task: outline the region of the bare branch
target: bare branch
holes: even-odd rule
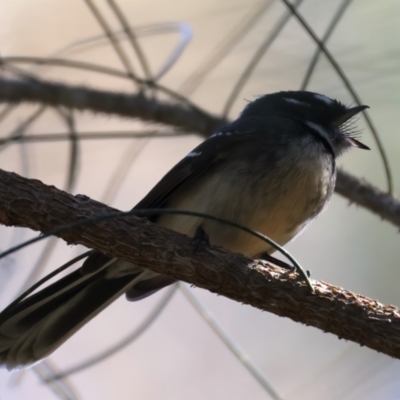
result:
[[[349,199],[353,202],[368,209],[378,215],[383,219],[390,222],[400,228],[400,202],[387,193],[382,191],[370,184],[357,178],[342,170],[339,170],[335,190],[336,192]]]
[[[208,136],[227,121],[212,116],[203,111],[179,104],[166,103],[159,100],[149,98],[140,93],[131,94],[117,93],[92,89],[80,86],[70,86],[38,79],[31,77],[23,80],[15,80],[0,78],[0,103],[5,102],[13,103],[24,102],[36,102],[52,106],[63,106],[81,111],[88,110],[96,112],[103,112],[109,114],[115,114],[126,117],[139,118],[146,121],[173,126],[188,132],[198,132]]]
[[[187,132],[196,132],[206,137],[228,121],[208,114],[198,109],[193,109],[185,105],[167,103],[145,97],[142,93],[132,94],[114,93],[81,87],[65,85],[31,78],[24,80],[13,80],[0,78],[0,102],[16,103],[21,102],[35,102],[55,106],[63,106],[79,110],[88,110],[96,112],[103,112],[128,117],[139,118],[143,120],[173,126]],[[377,214],[383,219],[395,225],[400,227],[400,203],[388,194],[357,178],[343,171],[338,171],[338,177],[336,187],[336,191],[353,202],[364,207]]]
[[[200,249],[194,253],[190,238],[151,223],[145,219],[130,217],[105,220],[66,231],[58,236],[71,244],[80,244],[100,251],[108,255],[132,261],[136,264],[190,283],[235,300],[314,327],[394,357],[400,358],[400,310],[393,306],[385,306],[376,301],[323,282],[314,282],[316,294],[312,294],[295,273],[232,253],[220,247],[213,246],[209,249]],[[81,195],[73,196],[52,186],[47,186],[39,181],[28,179],[0,170],[0,223],[9,226],[21,226],[44,232],[93,216],[108,215],[116,210]]]

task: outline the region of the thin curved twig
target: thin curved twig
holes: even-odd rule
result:
[[[337,25],[340,20],[344,14],[345,11],[352,1],[353,0],[343,0],[340,6],[336,12],[329,25],[321,40],[322,43],[326,44]],[[306,90],[310,80],[318,61],[321,54],[321,48],[318,46],[311,60],[304,77],[300,90]]]
[[[107,185],[105,185],[100,201],[107,204],[112,204],[115,197],[122,184],[127,177],[128,176],[128,172],[134,162],[141,153],[144,148],[148,143],[150,139],[145,139],[138,143],[137,141],[133,141],[130,146],[126,149],[124,153],[120,158],[119,163],[111,175]]]
[[[113,33],[107,22],[103,17],[100,11],[97,7],[92,0],[84,0],[87,5],[88,6],[102,28],[109,40],[116,53],[120,59],[128,74],[132,81],[139,85],[138,87],[140,88],[140,83],[137,78],[136,74],[134,72],[133,67],[125,53],[119,43],[115,38]]]
[[[59,112],[65,121],[69,129],[68,140],[70,144],[70,151],[68,172],[65,186],[67,192],[72,192],[77,179],[79,166],[79,137],[75,126],[74,109],[69,109],[63,110],[62,108],[58,108]]]
[[[8,143],[17,140],[23,140],[24,135],[21,134],[34,122],[46,111],[47,105],[41,104],[37,109],[14,128],[8,135],[5,139],[0,139],[0,152],[4,151],[7,147]]]
[[[17,104],[6,104],[2,111],[1,109],[0,116],[0,124],[17,106]]]
[[[33,372],[39,377],[42,382],[46,384],[49,388],[59,399],[64,400],[79,400],[80,396],[78,396],[76,389],[72,385],[72,384],[66,380],[56,382],[52,381],[48,381],[48,377],[57,374],[57,370],[52,363],[48,360],[44,360],[39,364],[32,367]]]
[[[116,2],[113,0],[107,0],[114,13],[117,17],[131,45],[137,56],[143,70],[145,77],[145,79],[149,81],[152,80],[152,76],[149,64],[140,45],[137,40],[135,35],[128,22],[124,14],[120,9]],[[115,37],[115,33],[111,32],[111,36]]]

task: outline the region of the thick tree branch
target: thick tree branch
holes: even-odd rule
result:
[[[185,131],[196,132],[203,136],[207,137],[226,122],[220,118],[212,116],[198,109],[194,109],[184,105],[167,103],[154,99],[150,99],[141,94],[132,94],[114,93],[75,86],[69,86],[57,83],[31,78],[23,80],[13,80],[0,78],[0,102],[36,102],[53,106],[63,106],[79,110],[87,110],[137,118],[148,121],[169,125]],[[395,225],[400,227],[400,202],[386,193],[359,179],[343,171],[338,171],[336,191],[353,202],[381,216],[381,218]]]
[[[235,300],[314,327],[394,357],[400,358],[400,310],[393,306],[385,306],[376,301],[323,282],[314,282],[316,292],[312,294],[297,274],[247,258],[218,247],[193,251],[190,238],[135,217],[105,220],[64,232],[58,235],[70,244],[81,244],[109,255],[132,261],[139,265],[190,283]],[[116,210],[81,195],[73,196],[43,183],[0,170],[0,223],[9,226],[29,227],[34,230],[45,232],[90,217],[110,214]]]

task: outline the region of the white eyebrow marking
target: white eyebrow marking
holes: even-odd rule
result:
[[[219,136],[229,136],[233,133],[229,131],[225,132],[219,131],[210,136],[210,138],[216,137]]]
[[[194,157],[198,156],[202,154],[202,152],[191,152],[187,154],[186,157]]]
[[[331,143],[331,139],[328,132],[322,126],[309,121],[306,121],[305,124],[310,128],[318,133],[323,137],[329,141],[329,143]]]
[[[314,96],[315,98],[320,100],[326,103],[327,104],[331,105],[333,102],[333,100],[326,96],[319,94],[314,94]]]
[[[290,103],[302,105],[310,106],[310,104],[303,102],[300,101],[295,99],[289,98],[284,98],[284,100]]]

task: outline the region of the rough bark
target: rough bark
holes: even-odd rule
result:
[[[236,254],[215,246],[194,251],[190,238],[157,226],[142,218],[129,217],[104,220],[57,234],[69,244],[81,244],[100,251],[108,255],[130,260],[142,266],[187,282],[235,300],[314,327],[394,357],[400,358],[400,310],[393,306],[386,306],[376,301],[321,281],[313,281],[316,294],[312,294],[296,273]],[[109,215],[116,210],[82,195],[73,196],[52,186],[47,186],[37,180],[28,179],[0,170],[0,223],[9,226],[27,227],[42,233],[89,217]]]

